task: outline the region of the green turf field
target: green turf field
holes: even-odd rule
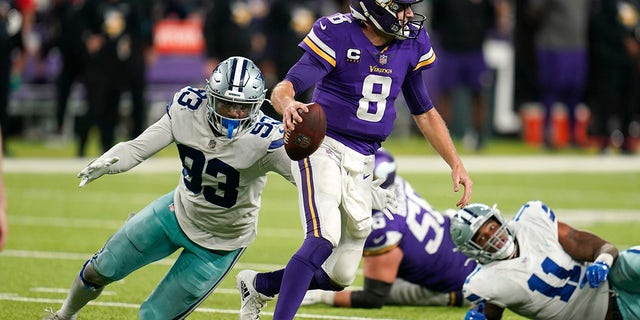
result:
[[[8,196],[9,240],[4,252],[0,253],[0,319],[38,319],[45,307],[58,308],[66,295],[66,291],[85,259],[89,258],[125,220],[130,212],[136,211],[175,186],[179,175],[175,173],[127,173],[102,178],[81,189],[77,187],[78,180],[73,173],[45,174],[7,172],[4,178]],[[505,213],[514,212],[525,200],[538,199],[546,201],[563,221],[563,208],[567,210],[566,218],[576,218],[576,212],[602,212],[614,217],[619,212],[626,217],[622,222],[615,219],[605,222],[580,221],[578,226],[592,231],[610,240],[622,249],[640,243],[640,216],[632,214],[640,212],[640,172],[603,173],[591,172],[569,173],[481,173],[473,173],[475,183],[474,200],[489,203],[497,202]],[[269,179],[263,198],[263,210],[260,216],[258,238],[241,259],[232,273],[189,319],[237,319],[238,295],[234,288],[234,276],[240,269],[271,270],[283,266],[300,244],[302,236],[297,212],[296,189],[274,174]],[[107,287],[102,296],[83,310],[80,319],[136,319],[138,306],[152,290],[171,264],[170,258],[135,272],[120,282]],[[310,306],[300,308],[299,319],[463,319],[466,310],[440,307],[385,307],[379,310],[338,309],[325,306]],[[460,196],[452,191],[448,173],[411,173],[404,177],[438,209],[452,207]],[[268,304],[264,318],[269,319],[275,303]],[[504,319],[521,319],[507,311]],[[354,285],[361,285],[363,279],[360,275]]]
[[[6,140],[10,155],[17,157],[45,157],[62,158],[75,156],[75,146],[74,141],[68,138],[64,139],[53,139],[49,138],[35,139],[24,139],[11,137]],[[565,148],[550,151],[525,143],[519,137],[494,137],[487,141],[487,146],[478,154],[489,155],[522,155],[545,154],[580,155],[597,154],[598,150],[593,145],[583,149]],[[409,155],[413,154],[424,155],[436,155],[435,151],[428,145],[422,137],[416,135],[406,138],[391,138],[385,142],[385,147],[395,155]],[[97,142],[98,133],[92,130],[87,147],[87,157],[98,157],[101,153]],[[478,153],[466,150],[460,140],[453,140],[461,155]],[[160,152],[159,156],[170,156],[175,155],[175,147],[170,147]]]

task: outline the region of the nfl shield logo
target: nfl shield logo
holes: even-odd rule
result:
[[[210,140],[208,144],[208,147],[212,149],[216,147],[217,143],[216,140]]]
[[[385,65],[387,63],[388,57],[388,56],[384,54],[380,54],[379,57],[379,62],[381,65]]]

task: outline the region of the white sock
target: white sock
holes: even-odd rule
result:
[[[57,313],[61,317],[65,319],[74,319],[77,317],[77,313],[90,301],[95,299],[99,296],[103,289],[104,288],[97,289],[85,285],[78,275],[74,280],[69,291],[69,293],[61,308]]]

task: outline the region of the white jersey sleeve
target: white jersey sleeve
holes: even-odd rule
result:
[[[528,318],[541,319],[604,319],[609,299],[609,285],[605,281],[599,288],[579,287],[580,281],[584,275],[586,264],[575,260],[565,252],[558,240],[557,221],[554,212],[543,203],[538,201],[532,201],[525,204],[508,225],[513,232],[518,245],[519,255],[512,259],[492,262],[486,265],[480,265],[468,276],[463,289],[466,298],[472,302],[485,301],[510,310]]]
[[[150,157],[173,142],[173,136],[171,130],[171,124],[169,116],[165,114],[155,123],[150,126],[136,138],[125,142],[121,142],[115,145],[99,158],[107,158],[117,156],[120,160],[109,167],[109,173],[114,174],[124,172],[129,170]]]

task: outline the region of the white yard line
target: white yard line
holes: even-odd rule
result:
[[[611,155],[587,155],[571,156],[549,155],[504,156],[464,155],[462,159],[468,172],[640,172],[640,154],[627,156]],[[74,159],[18,158],[5,158],[4,163],[4,170],[8,173],[78,173],[91,159]],[[448,172],[449,169],[444,161],[438,156],[396,156],[400,172]],[[179,159],[172,157],[160,157],[148,159],[130,171],[143,173],[156,172],[178,172],[180,167]]]
[[[23,297],[13,293],[4,293],[0,292],[0,301],[7,301],[31,303],[43,303],[56,305],[60,305],[65,301],[62,299],[55,299],[37,298]],[[383,318],[361,317],[340,316],[334,315],[323,315],[299,313],[296,315],[296,319],[324,319],[347,320],[393,320],[395,319]],[[141,305],[133,303],[109,302],[91,301],[87,305],[102,307],[113,307],[138,309]],[[201,313],[224,314],[238,314],[238,309],[223,309],[199,307],[193,312]],[[273,316],[273,312],[262,311],[261,314]]]
[[[563,156],[544,155],[522,156],[490,156],[474,155],[461,157],[468,172],[496,172],[503,173],[516,172],[520,173],[527,172],[640,172],[640,156],[613,156],[607,155]],[[440,157],[403,156],[397,158],[399,172],[449,172],[450,170],[446,164]]]

